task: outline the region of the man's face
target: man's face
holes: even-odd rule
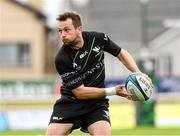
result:
[[[79,27],[75,28],[72,22],[72,19],[68,18],[67,20],[63,21],[58,21],[58,29],[60,37],[64,44],[64,45],[68,45],[73,46],[77,43],[78,43],[79,39],[79,36],[81,32],[81,27]]]

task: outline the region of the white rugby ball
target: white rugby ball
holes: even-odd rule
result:
[[[125,87],[127,91],[133,95],[134,100],[139,101],[146,101],[151,97],[152,91],[151,84],[149,80],[141,73],[131,73],[127,78],[125,82]]]

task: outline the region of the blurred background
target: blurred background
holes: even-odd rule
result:
[[[152,98],[147,102],[141,103],[135,102],[131,102],[122,98],[116,97],[109,97],[111,104],[110,108],[111,112],[112,125],[113,129],[128,128],[132,128],[138,126],[171,127],[180,127],[180,65],[179,61],[180,55],[180,0],[0,0],[0,130],[23,130],[44,129],[47,127],[52,110],[52,105],[59,96],[60,91],[61,81],[54,67],[54,58],[61,44],[56,27],[56,18],[58,14],[64,11],[71,10],[79,12],[82,17],[84,30],[91,31],[99,31],[105,33],[121,47],[127,49],[135,59],[141,70],[151,77],[154,85],[154,92]],[[106,73],[106,86],[112,86],[119,83],[123,83],[130,72],[113,57],[107,53],[105,57]]]

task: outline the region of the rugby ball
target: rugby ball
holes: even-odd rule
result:
[[[126,79],[125,83],[125,87],[127,91],[128,92],[132,94],[133,96],[133,100],[138,101],[146,101],[151,97],[152,91],[151,84],[149,80],[147,79],[143,73],[131,73]]]

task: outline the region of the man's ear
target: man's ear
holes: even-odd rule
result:
[[[82,26],[79,26],[78,28],[81,33],[82,31]]]

